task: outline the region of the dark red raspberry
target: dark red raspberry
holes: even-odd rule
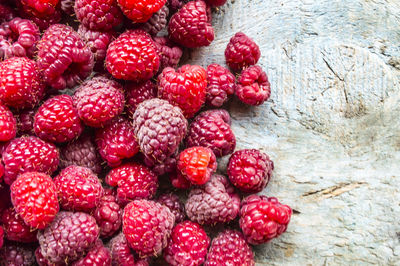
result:
[[[118,3],[124,14],[131,20],[136,23],[146,22],[156,12],[162,8],[165,4],[167,0],[118,0]]]
[[[32,21],[24,19],[18,18],[14,18],[13,20],[4,23],[0,25],[0,59],[7,59],[15,56],[22,57],[27,57],[32,58],[36,50],[36,45],[40,38],[40,34],[39,29]]]
[[[61,148],[60,157],[60,167],[65,168],[71,165],[82,166],[90,169],[96,174],[100,174],[102,167],[101,165],[102,161],[101,157],[97,150],[96,146],[94,142],[89,134],[83,134],[75,141],[69,143]]]
[[[229,67],[233,70],[237,71],[245,68],[252,65],[255,65],[258,61],[261,55],[260,49],[256,43],[250,38],[242,32],[238,32],[231,38],[226,48],[225,53],[226,62]]]
[[[34,130],[36,135],[42,139],[47,141],[60,143],[70,141],[77,138],[81,133],[83,129],[83,126],[79,118],[77,109],[74,107],[72,97],[68,95],[59,95],[45,101],[39,108],[34,117]]]
[[[271,94],[271,90],[267,75],[260,66],[251,66],[243,71],[241,75],[238,79],[238,84],[236,90],[236,94],[241,101],[246,104],[257,106],[257,105],[261,105],[264,101],[268,100]]]
[[[60,2],[61,10],[66,14],[71,16],[75,15],[74,4],[75,6],[75,0],[60,0]]]
[[[162,8],[152,15],[152,17],[146,22],[142,24],[138,24],[137,27],[143,30],[153,36],[157,35],[158,31],[159,32],[167,26],[168,20],[169,10],[167,6],[163,6]]]
[[[234,190],[233,186],[231,186],[227,178],[221,175],[214,174],[211,178],[204,186],[192,189],[185,206],[186,212],[190,220],[194,221],[200,224],[214,225],[217,223],[226,223],[231,221],[237,217],[240,206],[240,197]]]
[[[167,101],[159,99],[151,99],[145,101],[138,106],[133,116],[134,131],[138,139],[141,151],[146,157],[149,160],[153,161],[154,164],[163,162],[166,160],[176,152],[187,131],[187,121],[184,117],[180,109],[171,105]]]
[[[191,124],[189,129],[186,143],[187,147],[200,146],[210,148],[217,157],[221,157],[232,153],[236,146],[236,138],[230,126],[230,118],[229,113],[225,110],[221,109],[219,110],[212,110],[203,112],[198,115]]]
[[[10,192],[9,186],[3,184],[1,185],[0,186],[0,214],[6,209],[10,207],[12,207]]]
[[[130,117],[132,117],[138,105],[144,101],[150,99],[156,98],[157,95],[156,88],[155,84],[150,80],[140,83],[129,82],[124,86],[126,103],[126,109]]]
[[[153,255],[157,256],[161,253],[162,249],[166,247],[169,236],[174,225],[174,216],[168,208],[156,202],[142,199],[143,200],[134,200],[125,207],[123,217],[123,232],[130,247],[137,252],[141,258],[148,257]]]
[[[33,172],[26,172],[28,173],[21,174],[13,183],[10,188],[11,192],[11,199],[16,211],[24,221],[28,225],[33,228],[43,229],[51,223],[59,210],[59,206],[57,198],[57,192],[56,187],[51,177],[43,173]]]
[[[207,254],[207,250],[210,243],[210,240],[206,233],[202,227],[196,223],[189,221],[185,221],[175,226],[173,230],[167,246],[163,251],[163,255],[166,261],[171,265],[180,265],[184,266],[195,265],[202,265],[205,260]]]
[[[18,109],[27,108],[31,108],[37,104],[43,95],[44,91],[44,85],[42,84],[40,75],[35,61],[22,57],[13,57],[0,63],[0,100],[6,105]]]
[[[37,231],[28,226],[23,220],[16,212],[13,207],[8,209],[4,210],[1,217],[1,221],[4,229],[5,234],[5,238],[11,241],[21,242],[25,243],[36,242],[37,240],[36,235]]]
[[[53,15],[56,11],[57,5],[59,1],[60,0],[19,0],[19,1],[22,6],[23,11],[37,17],[41,18]]]
[[[144,162],[146,166],[150,167],[153,172],[157,175],[160,176],[168,173],[172,173],[176,171],[177,158],[178,151],[176,151],[176,153],[171,156],[167,158],[162,162],[157,162],[152,159],[150,159],[146,157],[144,157]]]
[[[77,19],[86,27],[92,30],[103,31],[108,31],[122,23],[123,15],[117,4],[117,0],[75,0],[75,4],[74,8]]]
[[[12,140],[3,153],[2,157],[5,168],[5,174],[4,179],[7,184],[11,185],[18,175],[27,172],[33,171],[42,172],[50,175],[57,169],[59,162],[59,152],[55,146],[40,139],[32,136],[27,137],[23,137]]]
[[[49,226],[42,231],[39,231],[37,236],[39,241],[41,254],[52,263],[62,263],[60,262],[68,263],[80,258],[94,246],[99,236],[99,229],[94,218],[88,214],[80,212],[73,213],[71,212],[60,212]]]
[[[17,134],[18,136],[27,135],[34,135],[34,116],[36,112],[36,110],[32,109],[26,109],[28,110],[23,110],[19,112],[14,114],[17,124]]]
[[[206,95],[207,104],[213,107],[219,107],[223,105],[228,100],[230,95],[234,94],[236,85],[235,82],[235,76],[227,69],[217,64],[212,64],[207,67],[207,97]]]
[[[38,44],[38,51],[37,60],[38,66],[43,75],[44,80],[47,84],[55,89],[59,90],[67,88],[71,88],[82,81],[90,75],[93,69],[94,63],[94,56],[83,40],[80,37],[71,27],[60,24],[56,24],[49,27],[44,33],[42,38]]]
[[[243,200],[241,206],[239,223],[247,242],[254,245],[265,243],[279,236],[286,231],[288,224],[289,224],[292,212],[291,208],[287,205],[279,203],[278,199],[273,197],[260,196],[256,195],[251,195]]]
[[[226,230],[222,232],[215,238],[213,240],[206,259],[205,266],[233,265],[250,266],[255,266],[254,255],[250,246],[246,242],[244,238],[242,233],[232,230]]]
[[[98,206],[102,197],[104,192],[100,181],[98,178],[90,169],[73,165],[64,169],[53,179],[56,187],[61,206],[64,210],[89,212]]]
[[[3,246],[0,250],[0,261],[2,265],[19,266],[26,266],[35,265],[35,261],[34,250],[29,246],[23,245],[16,243],[15,244],[11,243],[7,243],[7,244]]]
[[[164,194],[160,196],[157,200],[159,203],[169,208],[172,213],[175,217],[175,222],[176,224],[181,222],[185,220],[185,214],[184,205],[176,194],[168,193],[169,194]]]
[[[170,180],[173,187],[180,189],[189,189],[192,185],[190,181],[185,177],[183,176],[181,172],[178,171],[175,173],[170,174]]]
[[[190,118],[194,116],[195,113],[199,111],[205,101],[207,84],[206,71],[201,66],[193,65],[185,65],[177,70],[169,67],[164,69],[158,78],[158,93],[160,97],[168,101],[172,104],[181,108],[186,118]]]
[[[134,133],[134,129],[131,123],[126,119],[122,117],[118,117],[112,121],[110,125],[96,131],[96,143],[100,154],[103,159],[107,162],[110,167],[115,167],[121,164],[123,159],[132,157],[139,152],[139,146]]]
[[[122,210],[117,201],[116,197],[112,195],[104,195],[101,199],[96,209],[93,213],[94,218],[95,218],[100,229],[100,233],[101,237],[110,237],[114,235],[121,227],[122,221]]]
[[[11,20],[16,17],[15,11],[6,5],[3,5],[0,0],[0,23],[6,22]]]
[[[39,27],[40,31],[44,31],[46,30],[52,25],[59,23],[61,20],[61,13],[59,10],[55,10],[55,12],[53,15],[42,17],[38,17],[28,13],[24,12],[25,11],[20,12],[21,16],[32,21]]]
[[[137,82],[145,81],[153,77],[158,70],[159,69],[160,59],[156,48],[154,42],[149,34],[141,30],[129,30],[122,34],[108,46],[106,58],[106,68],[116,79],[131,80]]]
[[[189,48],[193,48],[210,45],[214,38],[214,30],[212,27],[211,22],[212,18],[210,9],[203,0],[195,0],[186,4],[177,12],[171,17],[168,27],[169,38],[179,44]]]
[[[160,70],[162,71],[164,68],[169,67],[176,68],[178,65],[183,53],[182,49],[178,46],[173,43],[166,37],[155,37],[154,39],[156,47],[157,47],[160,58]]]
[[[112,266],[132,266],[130,265],[139,266],[148,266],[149,264],[147,260],[148,259],[138,259],[136,255],[134,253],[130,248],[126,239],[123,233],[122,232],[119,234],[111,239],[108,245],[111,252],[112,262]]]
[[[218,7],[223,5],[228,1],[226,0],[205,0],[205,1],[209,6],[214,7]]]
[[[256,193],[262,191],[266,186],[271,178],[272,172],[274,168],[274,164],[266,154],[254,149],[246,149],[237,151],[230,157],[227,171],[229,178],[233,185],[243,192],[250,193]]]
[[[111,264],[111,254],[109,249],[105,247],[101,241],[102,240],[98,240],[93,248],[91,248],[85,256],[80,258],[79,260],[72,263],[72,266],[110,266]]]
[[[17,127],[17,123],[11,111],[5,106],[0,103],[0,141],[3,142],[11,140],[16,136]]]
[[[3,246],[4,240],[4,231],[2,226],[0,226],[0,248],[4,247]]]
[[[213,172],[216,170],[217,166],[216,158],[211,149],[203,147],[197,146],[186,149],[180,153],[178,162],[177,163],[177,167],[184,177],[189,180],[192,184],[197,185],[202,185],[209,181]]]
[[[167,5],[172,12],[171,12],[172,14],[179,10],[187,1],[188,3],[188,0],[167,0]]]
[[[111,170],[106,177],[106,182],[111,186],[117,186],[117,195],[119,203],[125,204],[130,201],[136,199],[149,199],[153,198],[157,190],[158,186],[158,179],[156,175],[148,168],[142,165],[135,163],[127,163]]]
[[[120,115],[123,111],[125,102],[124,93],[122,87],[118,82],[109,79],[104,76],[97,76],[90,80],[85,81],[76,91],[73,97],[74,103],[78,110],[79,117],[89,126],[94,127],[102,127],[109,123],[114,118]]]

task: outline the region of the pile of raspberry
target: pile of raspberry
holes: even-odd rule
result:
[[[236,139],[229,112],[224,109],[234,95],[244,104],[256,106],[268,100],[272,91],[266,72],[257,64],[261,55],[258,45],[248,36],[240,32],[229,40],[225,52],[226,66],[215,63],[207,66],[180,64],[180,59],[191,49],[210,45],[215,37],[212,21],[212,13],[227,0],[19,0],[15,1],[0,1],[0,265],[11,265],[185,265],[256,265],[252,246],[269,242],[286,232],[292,213],[292,209],[275,198],[256,194],[263,191],[273,175],[274,163],[264,151],[253,149],[236,150]],[[217,172],[218,165],[224,156],[230,156],[226,172]]]

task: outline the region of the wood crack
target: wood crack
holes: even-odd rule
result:
[[[308,192],[302,195],[302,197],[314,197],[318,199],[325,199],[329,198],[336,197],[342,194],[350,191],[360,187],[368,183],[364,182],[352,182],[350,183],[341,183],[337,185],[327,188],[319,190]]]

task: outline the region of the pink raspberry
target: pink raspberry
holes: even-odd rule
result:
[[[0,103],[0,141],[5,142],[11,140],[16,136],[17,126],[16,120],[13,115],[11,111],[5,106]]]
[[[124,91],[125,89],[126,106],[126,110],[128,113],[131,118],[135,112],[138,105],[144,101],[147,100],[151,99],[156,98],[157,94],[157,92],[155,84],[150,80],[140,83],[129,82],[125,84]]]
[[[25,223],[23,219],[17,214],[14,208],[9,208],[4,210],[1,217],[1,221],[5,234],[5,238],[11,241],[21,242],[26,243],[36,242],[37,240],[36,236],[37,230],[33,229]]]
[[[172,213],[174,214],[175,218],[175,223],[177,224],[185,220],[185,212],[183,203],[181,201],[177,195],[172,193],[167,193],[169,194],[162,194],[157,200],[159,203],[169,208]]]
[[[242,32],[238,32],[231,38],[226,48],[225,53],[226,62],[229,67],[233,70],[237,71],[245,68],[252,65],[255,65],[258,61],[261,55],[260,49],[256,43],[250,38]]]
[[[256,105],[261,105],[264,101],[268,100],[271,94],[271,90],[269,81],[267,76],[260,66],[251,66],[243,71],[241,75],[238,80],[238,84],[236,90],[236,94],[241,101],[246,104],[253,105],[258,106]]]
[[[153,36],[157,35],[158,31],[159,32],[167,26],[168,20],[169,10],[167,6],[163,6],[162,8],[152,15],[152,17],[144,23],[142,24],[138,24],[137,27],[143,30]]]
[[[219,107],[223,105],[228,100],[230,95],[234,94],[236,85],[235,82],[235,76],[227,69],[217,64],[212,64],[207,67],[207,97],[206,95],[207,104],[213,107]]]
[[[101,237],[110,237],[114,235],[121,228],[122,220],[122,209],[119,205],[115,196],[111,195],[104,195],[101,199],[96,209],[93,213],[94,218],[95,218],[100,229],[100,233]]]
[[[132,250],[129,246],[127,241],[123,233],[122,232],[119,234],[111,239],[108,245],[111,252],[112,262],[112,266],[119,266],[121,265],[126,266],[130,265],[139,266],[149,266],[149,261],[147,258],[143,259],[138,259],[137,256]]]
[[[59,23],[61,20],[61,13],[59,10],[55,10],[55,12],[53,15],[42,17],[38,17],[31,14],[27,13],[22,10],[20,13],[20,14],[22,17],[30,20],[36,24],[40,30],[40,31],[44,31],[46,30],[52,25]]]
[[[166,37],[154,37],[155,44],[158,50],[158,51],[160,58],[160,68],[161,72],[166,67],[176,68],[178,65],[183,53],[182,49],[178,46],[173,43]]]
[[[31,246],[16,244],[18,243],[8,243],[6,246],[5,244],[1,250],[0,248],[0,261],[6,265],[11,265],[9,266],[18,265],[34,265],[35,263],[35,259],[32,247]]]
[[[111,265],[111,254],[109,249],[105,247],[104,246],[101,240],[98,240],[93,248],[90,249],[86,254],[86,255],[82,257],[78,260],[72,263],[72,266],[107,266]]]

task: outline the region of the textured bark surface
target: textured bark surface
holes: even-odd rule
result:
[[[245,107],[236,100],[228,105],[233,118],[233,127],[238,140],[238,148],[260,148],[273,158],[276,168],[270,184],[263,193],[278,198],[296,210],[286,234],[270,243],[256,247],[256,259],[259,264],[284,265],[318,265],[369,264],[400,265],[400,111],[400,2],[396,0],[229,0],[227,4],[214,13],[214,23],[217,38],[211,46],[194,51],[191,55],[191,61],[203,65],[224,62],[224,50],[230,37],[238,31],[243,31],[256,40],[262,51],[261,65],[267,72],[273,88],[271,99],[260,107]]]

